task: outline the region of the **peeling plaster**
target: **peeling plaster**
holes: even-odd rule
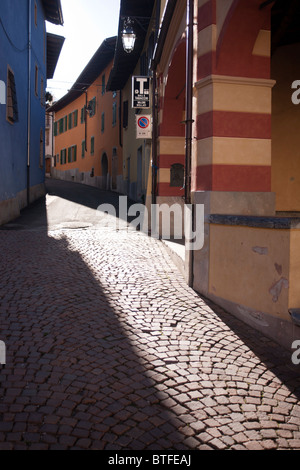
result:
[[[259,254],[260,255],[268,255],[268,248],[266,247],[261,247],[257,246],[252,248],[252,251]]]
[[[279,264],[275,263],[275,268],[278,274],[281,275],[282,273],[282,265],[277,265]]]
[[[282,278],[270,287],[269,293],[273,296],[272,299],[275,304],[278,300],[282,290],[282,288],[286,288],[286,290],[289,286],[289,282],[286,278]]]

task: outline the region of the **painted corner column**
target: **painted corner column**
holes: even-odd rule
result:
[[[269,79],[270,73],[270,13],[259,9],[260,2],[256,0],[250,4],[244,0],[227,2],[222,2],[215,0],[198,0],[198,39],[197,62],[197,81],[194,86],[197,99],[196,136],[197,142],[197,154],[194,172],[194,190],[203,191],[267,193],[271,191],[271,108],[272,88],[275,82]]]
[[[209,297],[209,282],[211,267],[211,251],[214,249],[211,238],[210,214],[269,216],[275,215],[275,196],[271,191],[271,114],[272,88],[275,82],[270,79],[270,8],[260,9],[260,0],[249,2],[245,0],[198,0],[196,74],[194,89],[196,116],[192,176],[193,200],[195,204],[203,204],[205,213],[204,247],[194,254],[194,289]]]

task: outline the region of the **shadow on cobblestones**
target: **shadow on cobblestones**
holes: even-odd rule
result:
[[[71,449],[148,450],[232,449],[237,450],[300,449],[299,367],[293,368],[289,354],[279,346],[188,288],[182,276],[172,262],[162,243],[136,231],[124,230],[117,232],[110,227],[89,226],[74,230],[60,224],[49,227],[45,201],[41,200],[24,213],[19,220],[0,229],[0,339],[6,343],[7,364],[0,367],[0,449]],[[92,209],[102,202],[94,190],[83,198],[78,195],[68,195],[72,187],[68,185],[67,194],[55,192],[57,198],[51,207],[62,212],[59,198],[69,198]],[[107,202],[116,201],[116,195],[109,194]],[[75,185],[73,190],[81,192],[81,185]]]
[[[279,385],[284,386],[300,400],[300,366],[292,364],[292,353],[273,340],[235,317],[206,298],[201,297],[205,302],[218,317],[222,323],[228,327],[228,337],[216,334],[212,343],[212,350],[216,351],[216,355],[227,350],[232,349],[228,345],[233,333],[235,336],[235,346],[238,346],[237,337],[242,350],[250,352],[254,359],[253,363],[256,363],[258,358],[261,365],[260,369],[256,368],[258,383],[262,383],[265,385],[272,382],[275,376]],[[251,366],[251,364],[245,364],[240,358],[240,366]]]
[[[1,231],[0,278],[0,312],[1,318],[0,337],[7,345],[7,364],[0,369],[0,449],[54,449],[58,448],[131,449],[156,448],[154,449],[188,448],[188,443],[182,444],[186,437],[177,430],[182,423],[163,406],[155,382],[148,377],[146,369],[130,342],[130,329],[124,330],[101,285],[78,253],[62,233],[59,238],[49,237],[45,231]]]

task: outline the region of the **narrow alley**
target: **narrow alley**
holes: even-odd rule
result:
[[[47,180],[48,195],[23,212],[20,218],[0,229],[0,340],[6,344],[6,365],[0,366],[0,450],[36,449],[147,450],[231,450],[300,449],[300,391],[299,366],[293,365],[290,354],[272,341],[201,297],[186,285],[185,281],[162,242],[125,226],[116,231],[113,218],[105,225],[97,207],[104,202],[117,204],[118,196],[79,184]]]

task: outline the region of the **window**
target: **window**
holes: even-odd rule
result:
[[[72,158],[74,162],[77,160],[77,145],[74,145],[72,148]]]
[[[94,155],[94,136],[92,136],[91,139],[91,155]]]
[[[105,127],[105,114],[106,113],[102,112],[101,119],[101,131],[103,134]]]
[[[60,163],[62,164],[66,164],[66,153],[67,153],[66,149],[62,149],[60,153]]]
[[[85,121],[85,108],[84,106],[81,110],[81,123],[84,123]]]
[[[78,121],[78,110],[75,110],[73,114],[73,126],[76,127],[77,127]]]
[[[112,125],[115,126],[117,122],[117,103],[115,102],[113,102],[112,120]]]
[[[68,124],[68,128],[71,129],[73,128],[73,113],[70,113],[68,117],[69,122]]]
[[[68,129],[68,116],[65,116],[64,119],[64,127],[63,131],[67,131]]]
[[[16,88],[14,74],[10,68],[8,68],[7,81],[7,87],[6,94],[7,92],[6,101],[6,109],[7,119],[10,123],[14,123],[18,121],[18,106],[17,101]]]
[[[105,73],[102,77],[102,95],[106,94],[105,93],[105,87],[106,89],[105,84]]]
[[[184,167],[182,164],[176,163],[171,166],[170,175],[170,186],[173,187],[183,187],[184,185]]]
[[[95,115],[96,113],[96,98],[94,97],[93,99],[89,101],[89,106],[91,110],[89,113],[90,118],[91,117]]]
[[[77,157],[77,146],[75,145],[68,148],[68,163],[71,163],[76,161]]]
[[[75,127],[77,127],[78,121],[78,110],[74,110],[76,111],[69,113],[67,120],[68,122],[68,128],[69,130]],[[64,129],[67,130],[67,128]]]
[[[60,134],[64,132],[64,121],[62,117],[58,122],[59,134]]]

